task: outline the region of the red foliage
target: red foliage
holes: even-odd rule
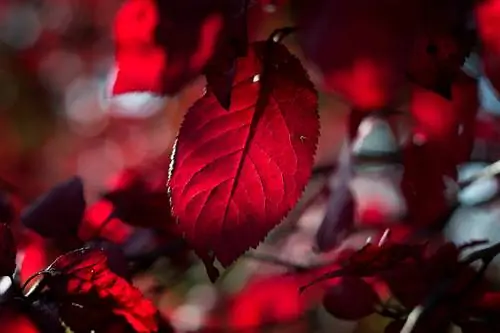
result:
[[[44,269],[48,264],[50,259],[47,259],[47,254],[45,248],[45,243],[44,239],[37,234],[27,231],[24,236],[24,244],[21,245],[19,249],[22,260],[20,264],[20,272],[19,272],[21,281],[26,281],[29,277],[38,272]]]
[[[156,332],[158,328],[157,311],[153,304],[142,296],[141,292],[131,285],[127,281],[111,272],[107,266],[107,260],[105,255],[102,251],[93,249],[79,249],[64,255],[55,260],[48,268],[50,275],[48,282],[51,293],[62,306],[60,308],[63,319],[68,325],[77,327],[81,325],[92,328],[99,327],[100,316],[106,316],[108,310],[118,318],[125,321],[136,333],[147,333]],[[87,317],[87,322],[82,323],[77,310],[89,308],[84,313],[88,315],[93,312],[92,317]],[[75,309],[74,304],[81,304]]]
[[[210,253],[226,267],[250,247],[255,247],[295,204],[308,180],[311,170],[319,132],[316,93],[299,61],[282,44],[258,42],[252,45],[247,57],[238,60],[230,110],[226,111],[217,102],[210,90],[189,110],[179,132],[174,159],[174,167],[170,182],[173,212],[179,218],[179,227],[185,234],[187,240],[201,257],[208,258]],[[259,91],[262,86],[268,87],[269,101],[264,105],[260,105]],[[269,73],[262,75],[263,55],[269,49]]]

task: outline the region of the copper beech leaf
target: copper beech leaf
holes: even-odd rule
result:
[[[277,225],[298,200],[310,176],[319,133],[317,94],[300,62],[280,43],[269,41],[252,43],[247,56],[237,60],[237,68],[233,84],[231,108],[227,111],[223,109],[209,90],[189,110],[180,129],[173,157],[173,169],[169,182],[173,212],[186,239],[197,253],[206,263],[218,259],[223,266],[227,267],[249,248],[257,246],[272,228]]]

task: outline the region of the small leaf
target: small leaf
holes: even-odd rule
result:
[[[17,251],[15,242],[14,237],[10,228],[7,224],[0,223],[0,277],[7,276],[12,277],[16,268],[16,255]]]
[[[45,238],[63,238],[69,235],[76,235],[79,226],[82,220],[86,205],[83,189],[83,183],[81,178],[76,176],[68,180],[57,185],[48,192],[39,198],[32,204],[22,212],[21,219],[22,223],[27,227],[35,231]]]
[[[362,279],[357,277],[342,277],[338,282],[329,287],[325,294],[323,301],[323,305],[327,311],[338,319],[349,320],[358,320],[374,313],[376,304],[380,301],[378,296],[371,286]]]
[[[316,92],[300,62],[282,44],[271,42],[256,42],[251,48],[247,57],[239,59],[232,95],[233,101],[229,111],[225,111],[210,92],[196,102],[188,112],[180,130],[173,159],[174,167],[169,183],[172,199],[173,214],[178,217],[180,230],[184,232],[187,240],[199,255],[206,258],[215,257],[226,267],[247,250],[258,245],[272,228],[276,226],[297,201],[310,175],[319,132]],[[267,98],[259,97],[262,88]],[[269,68],[268,73],[262,73],[263,67]],[[268,55],[264,61],[264,54]]]
[[[307,302],[306,298],[296,292],[297,288],[297,281],[295,276],[278,275],[250,280],[240,292],[232,299],[229,311],[229,322],[231,327],[239,329],[258,328],[264,325],[277,324],[285,322],[291,322],[300,318],[303,314],[307,306]]]

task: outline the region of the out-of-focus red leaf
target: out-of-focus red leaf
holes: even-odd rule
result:
[[[229,111],[224,110],[209,91],[188,112],[179,133],[174,160],[174,167],[170,182],[173,212],[179,218],[179,226],[188,241],[202,258],[215,257],[226,267],[247,250],[258,245],[272,228],[276,226],[297,201],[310,176],[319,128],[317,109],[317,95],[298,59],[279,43],[259,42],[253,44],[247,57],[239,59],[232,93],[233,101]],[[269,87],[267,104],[263,106],[259,95],[261,86]],[[264,76],[262,72],[264,54],[269,54],[269,72]]]
[[[21,255],[22,260],[20,260],[20,272],[19,272],[21,281],[26,281],[29,277],[45,268],[49,262],[45,250],[45,242],[43,238],[37,234],[33,232],[25,232],[23,244],[19,249],[20,257]]]
[[[150,92],[160,95],[165,94],[169,95],[176,94],[187,84],[199,75],[212,58],[216,50],[225,44],[227,34],[231,31],[229,22],[231,13],[230,6],[233,2],[225,0],[196,0],[174,1],[136,0],[128,0],[121,8],[116,16],[114,30],[116,45],[116,62],[117,70],[112,89],[112,94],[120,94],[132,92]]]
[[[375,311],[375,305],[380,301],[378,296],[371,286],[362,279],[358,277],[342,277],[339,282],[329,287],[323,299],[323,305],[328,312],[337,318],[347,320],[358,320],[371,314]]]
[[[384,107],[397,99],[402,84],[406,80],[405,73],[412,45],[421,2],[411,0],[403,2],[392,1],[338,0],[308,1],[296,0],[291,2],[298,18],[298,38],[306,57],[314,63],[322,74],[322,85],[326,90],[338,92],[357,108],[364,109],[374,109]]]
[[[289,322],[297,319],[303,315],[306,308],[306,299],[297,292],[299,285],[296,279],[292,276],[275,276],[271,277],[260,278],[249,282],[231,301],[229,319],[231,327],[242,328],[258,327],[267,324]]]
[[[105,253],[100,250],[87,248],[70,252],[56,259],[48,268],[50,275],[48,281],[49,291],[61,305],[60,307],[62,319],[70,326],[85,325],[83,327],[98,328],[99,321],[95,322],[87,318],[88,322],[81,323],[82,318],[75,314],[81,313],[77,310],[96,312],[96,316],[92,316],[94,320],[102,320],[101,316],[112,314],[124,321],[137,333],[145,333],[158,332],[157,311],[153,304],[142,296],[141,292],[131,285],[127,281],[111,272],[107,266],[107,259]],[[73,304],[79,304],[75,310]]]
[[[9,225],[0,222],[0,276],[12,276],[15,270],[16,266],[16,254],[17,250],[13,235],[11,229]]]

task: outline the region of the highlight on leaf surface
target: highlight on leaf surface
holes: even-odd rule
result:
[[[237,60],[236,75],[233,83],[231,108],[227,111],[222,108],[210,90],[190,108],[180,129],[173,156],[173,168],[169,183],[173,213],[178,219],[180,229],[188,242],[207,264],[217,258],[226,268],[249,248],[257,246],[271,229],[275,227],[296,203],[310,176],[319,133],[317,94],[300,61],[281,44],[272,41],[251,43],[248,55]]]

